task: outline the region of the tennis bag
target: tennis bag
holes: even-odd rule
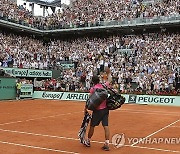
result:
[[[96,110],[96,109],[102,102],[108,98],[108,94],[107,90],[103,88],[101,89],[97,88],[99,89],[95,89],[93,94],[91,94],[91,95],[87,101],[86,100],[86,105],[87,109],[92,110],[92,111]]]
[[[125,102],[125,97],[124,97],[119,94],[112,94],[114,95],[110,95],[107,99],[107,108],[110,110],[115,110],[121,107]]]
[[[110,110],[115,110],[121,107],[125,102],[125,97],[119,94],[112,89],[103,84],[103,88],[104,86],[105,90],[106,88],[109,94],[109,97],[107,98],[107,102],[106,105],[107,103],[107,108]]]

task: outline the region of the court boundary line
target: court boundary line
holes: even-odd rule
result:
[[[171,152],[176,153],[180,153],[180,151],[172,150],[165,149],[157,148],[150,147],[138,146],[131,146],[130,144],[130,147],[133,147],[143,149],[154,150],[158,151]]]
[[[160,115],[164,115],[175,116],[179,116],[180,118],[180,115],[172,114],[170,113],[169,115],[167,111],[167,115],[164,111],[165,114],[161,114],[164,112],[160,113],[156,112],[158,113],[155,112],[142,112],[136,111],[122,110],[118,110],[116,111],[116,110],[112,112],[121,112],[134,113],[138,113],[149,114]]]
[[[47,137],[54,138],[62,139],[73,140],[80,140],[77,138],[78,139],[74,138],[61,136],[52,135],[37,133],[23,131],[19,131],[13,130],[4,129],[0,128],[0,131],[7,132],[15,133],[19,134],[23,134],[37,136]]]
[[[138,141],[130,145],[133,146],[137,144],[142,141],[143,141],[148,138],[154,135],[167,128],[171,126],[180,121],[180,119],[177,120],[173,122],[168,125],[167,125],[164,127],[154,132],[143,138],[142,138]]]
[[[39,120],[48,118],[52,118],[65,115],[69,115],[83,112],[84,111],[81,111],[77,112],[72,112],[61,114],[54,115],[41,117],[39,118],[35,118],[24,120],[13,121],[11,122],[1,123],[0,126],[2,126],[12,124],[25,122]]]
[[[11,122],[1,123],[0,126],[2,126],[6,125],[19,123],[31,121],[44,119],[48,118],[52,118],[60,116],[74,114],[82,112],[83,112],[85,111],[81,111],[77,112],[73,112],[61,114],[54,115],[37,118],[34,118],[25,120],[13,121]],[[115,110],[111,112],[121,112],[134,113],[138,113],[151,114],[155,114],[155,115],[158,113],[154,112],[139,112],[128,110]],[[162,112],[161,114],[162,115],[178,116],[180,116],[180,115],[165,114],[162,114],[163,113],[165,112]],[[166,113],[168,113],[167,111]],[[172,113],[171,111],[170,113]]]
[[[83,112],[85,111],[80,111],[78,112],[73,112],[61,114],[46,116],[38,118],[34,118],[25,120],[12,121],[12,122],[1,123],[0,126],[2,126],[6,125],[19,123],[38,120],[49,118],[52,118],[65,115],[69,115]],[[128,110],[115,110],[112,112],[121,112],[134,113],[138,113],[136,114],[140,113],[149,114],[153,114],[155,115],[159,113],[157,112],[158,113],[154,112],[139,112]],[[165,114],[162,114],[163,113],[165,113],[165,112],[163,112],[160,114],[163,115],[178,116],[180,116],[180,115]],[[172,112],[170,112],[170,113],[174,113]],[[167,113],[168,113],[167,111],[166,114]]]
[[[171,113],[175,114],[179,114],[179,112],[167,112],[163,111],[163,112],[159,110],[151,110],[152,113],[166,113],[171,114]],[[134,111],[134,109],[124,109],[119,108],[119,109],[113,111]],[[143,111],[144,112],[146,110],[138,110],[140,109],[136,110],[136,111],[140,112]],[[148,111],[148,110],[147,109],[147,111]]]
[[[175,128],[180,128],[180,126],[169,126]]]
[[[49,151],[58,152],[63,153],[74,154],[78,154],[80,153],[68,151],[56,149],[49,148],[36,146],[23,144],[15,143],[11,142],[3,141],[0,140],[0,143],[3,144],[7,144],[11,145],[24,147],[34,149],[44,150]]]
[[[61,136],[49,135],[32,133],[28,132],[24,132],[12,130],[8,130],[0,129],[0,131],[4,131],[14,133],[25,134],[29,135],[40,136],[54,138],[69,140],[78,141],[80,140],[77,138],[73,138]],[[58,152],[62,152],[62,150],[56,149],[47,148],[36,146],[27,145],[23,144],[14,143],[10,142],[0,141],[0,143],[9,144],[19,146],[30,148],[38,149],[43,150]],[[123,145],[124,147],[137,148],[143,149],[154,150],[167,152],[180,153],[180,151],[172,150],[165,149],[159,148],[147,147],[143,146],[139,146],[133,145],[135,146],[129,145]],[[91,142],[93,143],[104,144],[104,142],[100,141],[92,140]],[[80,153],[75,153],[67,151],[69,152],[67,153],[78,154]],[[113,145],[111,142],[110,145]],[[66,153],[65,151],[64,153]]]

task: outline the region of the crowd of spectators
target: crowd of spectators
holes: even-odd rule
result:
[[[48,48],[45,46],[44,45],[42,41],[26,37],[23,37],[12,34],[8,35],[1,33],[0,34],[0,66],[5,67],[14,67],[32,69],[58,69],[55,67],[57,67],[55,59],[49,52]]]
[[[180,1],[172,0],[162,0],[156,1],[152,3],[142,3],[142,0],[101,0],[76,0],[72,1],[72,6],[67,6],[55,13],[46,17],[41,17],[33,16],[32,12],[27,10],[23,5],[19,6],[14,2],[10,0],[0,0],[0,19],[8,20],[8,21],[35,28],[42,29],[57,29],[72,28],[83,27],[100,26],[104,22],[120,21],[121,22],[126,20],[130,20],[138,18],[145,18],[160,17],[165,16],[163,17],[174,16],[179,16],[179,11]]]
[[[44,45],[42,41],[32,38],[19,36],[12,34],[9,35],[0,33],[0,67],[14,67],[32,69],[60,69],[59,64],[64,61],[73,62],[74,68],[68,69],[64,69],[58,80],[50,79],[39,81],[35,79],[34,83],[35,89],[42,90],[69,91],[88,91],[91,85],[91,79],[94,74],[100,75],[102,81],[108,80],[105,68],[110,67],[112,78],[112,86],[122,93],[135,93],[158,94],[173,94],[175,95],[180,93],[180,77],[178,68],[180,68],[180,37],[179,33],[153,33],[140,35],[112,36],[101,38],[80,38],[62,41],[63,40],[52,40],[48,45]],[[148,18],[164,16],[165,17],[174,15],[175,16],[179,15],[180,10],[180,1],[170,0],[164,0],[146,4],[142,3],[137,0],[76,0],[72,1],[72,6],[65,7],[63,10],[46,17],[36,17],[29,11],[22,6],[18,6],[13,2],[9,0],[0,0],[0,19],[6,20],[23,25],[41,29],[50,29],[82,27],[93,26],[100,26],[101,22],[112,21],[118,21],[129,20],[137,18]]]
[[[33,84],[33,80],[29,80],[25,78],[20,79],[19,77],[18,80],[22,85],[27,84]]]
[[[68,69],[64,69],[56,82],[49,80],[44,80],[41,87],[47,89],[53,90],[74,91],[86,91],[90,88],[91,82],[91,77],[95,74],[102,76],[102,80],[106,80],[107,76],[104,70],[108,66],[111,71],[113,87],[122,92],[128,93],[133,91],[151,93],[177,93],[179,88],[180,80],[179,72],[178,70],[180,62],[180,37],[179,33],[152,33],[140,35],[112,36],[101,38],[94,37],[92,38],[80,38],[63,41],[61,40],[51,40],[48,45],[45,46],[40,40],[13,35],[7,35],[0,33],[0,66],[5,67],[12,67],[36,69],[51,69],[53,64],[63,61],[72,61],[74,65],[74,68]]]
[[[175,86],[178,90],[177,86],[179,82],[177,79],[179,79],[178,74],[178,69],[180,61],[180,48],[178,44],[180,43],[180,34],[162,34],[150,33],[152,34],[136,35],[122,37],[118,36],[113,36],[106,38],[93,38],[91,39],[87,38],[79,39],[67,42],[61,41],[52,42],[50,46],[52,53],[58,48],[60,52],[65,53],[70,56],[67,58],[77,62],[78,62],[76,72],[72,70],[66,71],[63,72],[63,80],[70,82],[77,81],[72,77],[79,77],[81,81],[85,86],[88,90],[90,84],[90,80],[94,73],[101,75],[104,79],[104,67],[110,67],[112,75],[114,86],[118,88],[121,92],[132,92],[132,87],[131,83],[137,83],[136,91],[146,91],[146,93],[152,93],[152,91],[159,94],[164,92],[167,93],[171,92],[175,93]],[[120,52],[125,49],[130,49],[130,53],[121,54],[117,52]]]

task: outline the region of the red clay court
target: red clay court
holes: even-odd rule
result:
[[[180,153],[180,142],[176,144],[167,144],[163,143],[159,144],[140,144],[137,142],[130,144],[128,143],[127,138],[140,138],[145,137],[145,139],[152,138],[180,138],[180,107],[151,106],[145,105],[135,105],[125,104],[120,110],[110,111],[110,115],[109,122],[111,135],[124,133],[125,135],[126,141],[124,146],[119,148],[114,148],[114,146],[110,144],[110,151],[106,152],[101,150],[104,140],[104,131],[102,126],[97,127],[91,143],[92,147],[87,148],[80,144],[77,135],[82,121],[83,115],[84,102],[49,100],[25,100],[21,101],[0,101],[0,154],[30,154],[34,153],[39,154],[68,153],[73,154],[77,153],[84,154],[98,154],[102,153],[121,154],[149,154]]]

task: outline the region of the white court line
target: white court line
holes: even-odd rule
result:
[[[133,146],[146,139],[154,135],[155,134],[156,134],[161,131],[171,126],[180,121],[180,119],[176,120],[175,122],[173,122],[170,124],[156,131],[149,135],[144,138],[143,138],[136,142],[130,145]]]
[[[169,127],[180,128],[180,126],[171,126]]]
[[[63,139],[70,140],[79,141],[79,139],[75,138],[66,137],[60,136],[47,135],[43,134],[37,134],[28,132],[24,132],[11,130],[0,129],[0,131],[10,132],[12,133],[27,134],[29,135],[40,136],[54,138]],[[136,148],[144,149],[153,150],[162,151],[167,152],[180,153],[180,151],[170,150],[158,148],[147,147],[135,146],[128,145],[124,145],[125,147]],[[17,144],[8,142],[4,144],[11,144],[19,146],[23,146],[26,147],[39,149],[51,151],[55,150],[56,152],[60,152],[58,151],[62,152],[61,150],[45,148],[38,147],[26,145],[24,146],[24,144],[20,145],[22,144]],[[104,142],[92,140],[91,142],[93,143],[104,144]],[[1,144],[3,142],[1,141],[0,141]],[[111,143],[110,143],[111,145],[113,144]]]
[[[69,115],[83,112],[85,111],[80,111],[78,112],[74,112],[62,114],[60,114],[49,116],[42,117],[38,118],[30,119],[19,121],[17,121],[5,123],[0,124],[0,126],[2,126],[12,124],[25,122],[39,120],[43,119],[56,117],[65,115]]]
[[[131,146],[131,147],[144,149],[153,150],[160,151],[169,152],[176,153],[180,153],[180,151],[170,150],[158,148],[149,147],[135,146]]]
[[[24,134],[38,136],[46,137],[55,138],[61,139],[74,140],[80,140],[78,139],[77,139],[69,137],[58,136],[43,134],[29,132],[19,131],[12,130],[2,129],[0,127],[0,131],[9,132],[13,133]]]
[[[128,111],[124,110],[115,110],[112,112],[122,112],[133,113],[137,113],[150,114],[158,115],[162,115],[176,116],[180,116],[180,115],[178,112],[179,115],[175,114],[170,114],[172,113],[169,114],[165,113],[163,114],[163,113],[149,112],[139,112],[135,110],[134,111],[130,111],[126,110]]]
[[[61,114],[49,116],[37,118],[24,120],[25,121],[17,121],[4,123],[0,124],[0,126],[2,126],[12,124],[25,122],[37,120],[48,118],[59,117],[57,116],[66,115],[79,113],[84,111],[79,111],[81,112],[77,112],[69,113]],[[136,111],[140,111],[142,110],[137,110],[133,111],[135,110],[123,109],[118,109],[120,110],[115,110],[112,112],[126,112],[131,111],[128,113],[137,113],[152,114],[156,114],[156,110],[155,112],[150,111],[152,112],[138,112]],[[166,115],[179,116],[180,115],[175,115],[169,114],[170,113],[176,113],[174,112],[161,112],[160,111],[161,115]],[[162,114],[162,113],[165,113],[165,114]],[[144,111],[143,109],[142,111]],[[167,114],[166,113],[169,113]]]
[[[80,154],[76,152],[67,151],[56,149],[42,147],[29,145],[24,144],[12,143],[13,142],[0,141],[0,143],[4,144],[8,144],[11,145],[24,147],[33,149],[37,149],[49,151],[58,152],[62,153],[75,154]]]
[[[179,112],[167,112],[159,110],[151,110],[152,113],[155,113],[153,112],[158,113],[165,113],[172,114],[170,113],[176,114],[180,114]],[[145,110],[129,109],[118,109],[114,111],[123,111],[121,110],[126,111],[141,111],[145,112],[146,111]],[[146,110],[148,112],[150,111]]]

